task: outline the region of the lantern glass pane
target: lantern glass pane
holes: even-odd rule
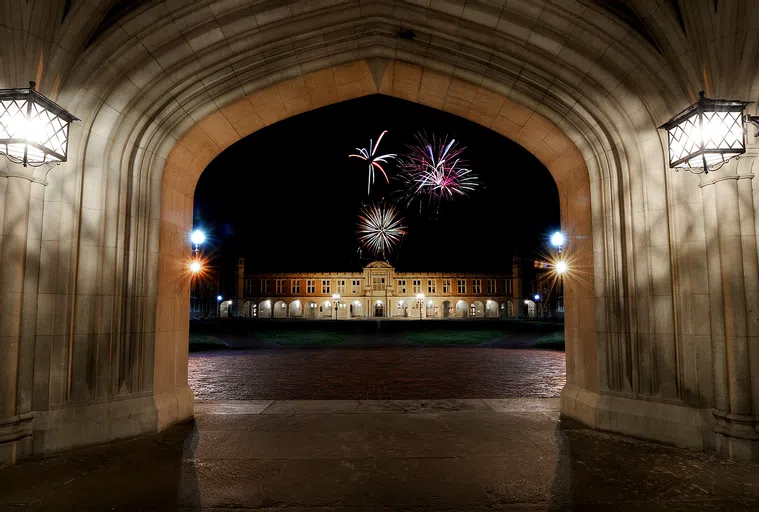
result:
[[[0,152],[6,155],[13,161],[19,163],[24,162],[25,154],[27,163],[34,166],[62,161],[66,159],[69,122],[32,98],[31,110],[29,107],[30,96],[27,94],[18,98],[0,100]]]
[[[668,130],[670,166],[680,168],[703,168],[705,159],[708,168],[722,163],[745,152],[745,146],[742,111],[705,111],[701,113],[696,112],[691,116],[683,119],[676,125]]]
[[[689,165],[684,163],[678,164],[677,162],[700,151],[701,143],[700,129],[698,119],[698,114],[693,115],[684,119],[668,131],[670,165],[680,167]]]
[[[703,126],[702,135],[705,151],[714,151],[735,149],[740,150],[744,149],[743,129],[741,112],[704,112],[702,115],[702,124]]]

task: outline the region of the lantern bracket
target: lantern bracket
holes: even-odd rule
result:
[[[754,135],[755,138],[759,137],[759,116],[754,116],[746,114],[744,118],[744,122],[750,124],[752,124],[756,129],[757,130]]]

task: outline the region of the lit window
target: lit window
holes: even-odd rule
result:
[[[344,280],[337,280],[337,293],[341,295],[345,295],[346,293],[346,281]]]
[[[330,280],[322,280],[321,289],[321,293],[323,294],[327,294],[331,293],[331,291]]]
[[[353,280],[352,283],[352,293],[355,294],[360,294],[361,292],[361,281],[359,280]]]
[[[385,289],[385,277],[373,277],[372,280],[372,289],[375,291],[384,291]]]
[[[284,294],[284,280],[282,279],[277,279],[275,283],[276,287],[276,294],[280,295]]]
[[[436,292],[436,284],[435,280],[428,280],[427,285],[428,290],[426,291],[430,294],[435,294]]]
[[[315,280],[307,280],[307,294],[314,294],[315,292]]]
[[[292,280],[291,283],[291,293],[294,294],[300,294],[300,280]]]
[[[406,280],[404,279],[400,280],[398,280],[398,293],[403,294],[407,293],[406,292]]]
[[[418,294],[422,292],[421,287],[421,280],[413,280],[412,283],[412,293],[414,294]]]
[[[457,280],[457,289],[459,294],[463,294],[466,293],[466,282],[464,279],[461,279]]]
[[[449,294],[451,291],[451,279],[443,279],[442,282],[442,290],[443,294]]]
[[[473,293],[476,294],[481,294],[481,281],[480,279],[476,279],[474,280],[473,281]]]

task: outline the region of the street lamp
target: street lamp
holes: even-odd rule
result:
[[[558,249],[559,252],[561,252],[562,247],[565,241],[565,237],[562,233],[557,231],[551,237],[551,244]]]
[[[759,128],[759,116],[751,116],[744,113],[745,108],[753,102],[734,100],[704,98],[704,91],[700,91],[698,100],[658,128],[668,131],[669,166],[675,170],[684,169],[697,174],[710,172],[718,169],[729,160],[746,152],[745,127],[747,122]]]
[[[67,160],[68,143],[70,123],[79,120],[60,106],[36,91],[36,84],[31,80],[29,88],[6,89],[0,90],[0,154],[4,154],[11,162],[34,167],[46,164],[58,164]]]
[[[340,295],[336,293],[332,295],[333,300],[335,303],[335,320],[339,319],[338,318],[338,311]]]
[[[422,320],[422,309],[424,302],[425,295],[423,293],[419,293],[415,296],[419,301],[420,320]]]
[[[193,255],[198,251],[198,246],[204,243],[206,239],[204,232],[196,228],[191,234],[191,241],[193,245],[192,249]]]
[[[200,272],[202,267],[200,262],[196,260],[197,261],[193,261],[190,265],[190,269],[193,274],[196,274]]]

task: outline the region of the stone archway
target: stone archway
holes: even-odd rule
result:
[[[451,318],[454,316],[452,310],[451,301],[447,300],[446,300],[442,302],[441,309],[441,314],[443,319],[446,319]]]
[[[488,299],[485,304],[485,318],[497,318],[499,314],[498,303],[492,299]]]
[[[372,304],[372,317],[379,318],[384,318],[386,315],[386,309],[384,301],[380,300],[375,300]]]
[[[288,318],[302,318],[304,316],[302,302],[299,300],[294,300],[289,304],[288,309]]]
[[[72,131],[69,162],[54,169],[1,169],[6,210],[0,280],[6,314],[0,316],[0,330],[7,339],[0,354],[0,416],[15,458],[35,450],[40,453],[161,429],[192,414],[193,395],[186,383],[189,286],[183,276],[193,192],[197,177],[216,154],[241,137],[291,115],[361,95],[383,93],[439,108],[482,124],[522,144],[548,167],[559,188],[563,229],[576,241],[576,264],[589,275],[565,287],[567,384],[562,395],[562,413],[595,427],[697,448],[712,448],[750,458],[754,441],[728,419],[739,417],[754,425],[759,414],[759,375],[750,371],[759,358],[747,339],[759,335],[759,327],[750,318],[750,291],[758,288],[753,152],[725,167],[717,180],[698,181],[668,172],[658,125],[696,98],[692,92],[705,89],[717,97],[752,99],[757,49],[745,35],[751,16],[736,15],[729,1],[709,9],[679,3],[695,31],[671,30],[673,15],[640,12],[637,26],[605,9],[602,2],[551,2],[536,10],[529,0],[509,2],[496,12],[487,4],[458,5],[366,2],[334,6],[317,2],[300,4],[297,9],[241,9],[234,3],[187,2],[180,6],[158,1],[148,9],[116,10],[100,25],[113,2],[71,3],[68,16],[61,5],[30,1],[6,21],[18,37],[0,47],[4,63],[3,86],[20,87],[35,73],[41,89],[83,120]],[[710,33],[719,25],[722,43],[708,51],[691,34]],[[415,39],[399,39],[393,28],[413,22]]]
[[[273,318],[273,305],[271,300],[265,300],[260,302],[258,306],[258,318]]]
[[[462,299],[457,301],[455,305],[455,318],[467,318],[469,315],[469,306],[466,301]]]
[[[272,306],[272,314],[273,318],[287,318],[287,306],[286,302],[282,301],[276,301]]]

